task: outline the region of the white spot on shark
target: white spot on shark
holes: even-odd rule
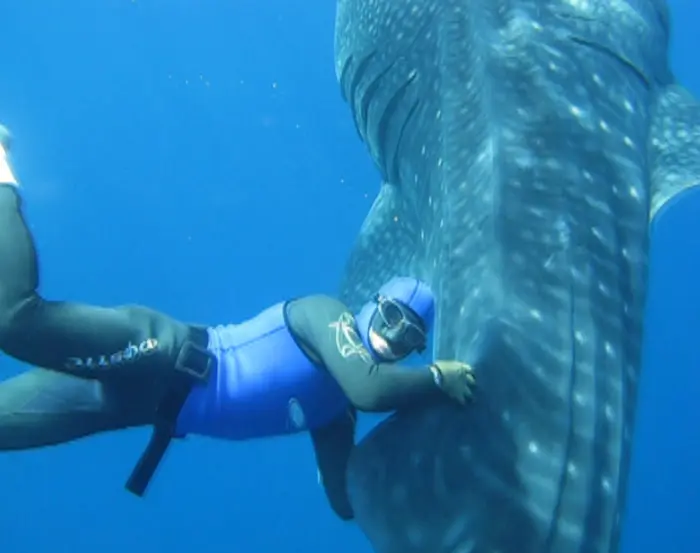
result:
[[[607,341],[606,341],[604,345],[606,354],[610,357],[615,357],[615,350],[611,342]]]
[[[300,430],[306,428],[306,421],[304,412],[300,404],[296,398],[289,399],[288,407],[288,411],[289,419],[293,426],[295,428]]]

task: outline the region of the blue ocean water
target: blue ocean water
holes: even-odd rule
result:
[[[44,295],[104,304],[144,303],[191,322],[239,321],[278,300],[307,293],[334,292],[357,228],[371,204],[379,181],[341,100],[333,69],[334,2],[146,0],[0,1],[3,53],[0,74],[0,120],[15,130],[14,160],[25,187],[26,210],[41,254]],[[144,502],[124,493],[122,484],[149,435],[145,429],[100,436],[52,449],[0,456],[0,551],[13,553],[161,551],[209,553],[295,551],[370,552],[365,539],[353,525],[339,522],[330,512],[317,482],[312,452],[307,436],[238,444],[191,439],[174,447]],[[664,347],[647,353],[624,547],[625,553],[657,552],[696,553],[700,539],[700,436],[695,398],[700,394],[699,357],[694,348],[698,311],[700,270],[691,263],[699,247],[698,240],[678,241],[678,235],[700,236],[700,200],[656,233],[654,249],[659,252],[650,324],[664,334]],[[674,68],[682,82],[700,95],[696,29],[700,8],[693,0],[674,0]],[[22,370],[19,365],[3,358],[0,378]],[[364,430],[377,420],[363,418]]]

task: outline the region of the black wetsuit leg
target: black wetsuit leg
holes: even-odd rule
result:
[[[0,350],[23,362],[96,382],[83,384],[50,376],[41,371],[18,377],[0,384],[0,438],[9,440],[0,449],[16,448],[17,439],[11,427],[26,425],[28,431],[38,434],[27,438],[27,444],[54,443],[103,430],[153,422],[155,411],[173,378],[181,378],[175,370],[185,343],[206,348],[206,331],[180,322],[154,310],[138,306],[107,308],[68,302],[47,301],[38,294],[38,264],[33,240],[21,214],[21,200],[14,187],[0,184]],[[36,417],[27,416],[23,401],[31,401]],[[80,413],[81,402],[86,409]]]
[[[131,377],[105,382],[93,379],[84,379],[44,369],[32,369],[0,383],[0,451],[21,450],[60,444],[100,432],[153,424],[157,405],[157,399],[162,393],[158,382]]]
[[[138,306],[106,308],[76,303],[44,300],[37,292],[39,282],[37,258],[32,237],[22,217],[19,197],[14,187],[0,185],[0,347],[5,353],[32,365],[64,372],[85,378],[108,379],[130,373],[148,372],[154,375],[172,369],[180,349],[193,330],[188,326],[154,310]]]
[[[346,476],[348,464],[354,445],[354,438],[356,419],[356,411],[351,408],[324,427],[312,430],[311,435],[314,447],[317,464],[322,484],[331,507],[342,520],[348,521],[355,517],[348,497]]]

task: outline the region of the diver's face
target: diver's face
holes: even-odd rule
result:
[[[426,336],[422,320],[407,306],[398,301],[378,296],[374,299],[377,304],[377,309],[372,318],[368,335],[371,347],[377,355],[386,361],[391,362],[397,361],[406,357],[415,351],[421,351],[425,348]]]

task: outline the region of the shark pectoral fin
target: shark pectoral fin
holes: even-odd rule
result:
[[[357,309],[375,293],[382,284],[394,276],[407,273],[411,266],[417,242],[415,221],[407,222],[407,215],[400,189],[390,184],[384,183],[373,205],[363,223],[350,255],[341,289],[341,298],[352,309]]]
[[[650,132],[651,200],[650,221],[653,221],[662,206],[681,192],[691,187],[700,185],[700,102],[685,89],[678,85],[670,85],[658,96],[654,109]]]

